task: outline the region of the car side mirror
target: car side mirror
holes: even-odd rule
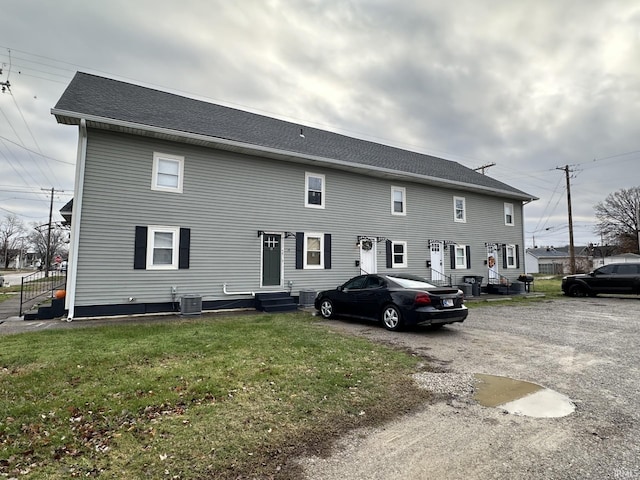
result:
[[[337,289],[338,291],[342,291],[344,290],[344,286],[340,285],[342,286],[338,286]]]

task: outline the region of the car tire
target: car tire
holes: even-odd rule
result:
[[[572,285],[569,290],[569,295],[573,297],[584,297],[588,296],[588,292],[587,292],[586,288],[580,285],[576,284],[577,285]]]
[[[384,307],[381,314],[381,321],[384,327],[388,330],[393,331],[397,331],[401,330],[403,326],[403,322],[401,313],[399,309],[394,304],[389,304]]]
[[[323,298],[320,303],[320,309],[319,307],[320,314],[323,318],[328,319],[335,317],[334,306],[331,300],[327,298]]]

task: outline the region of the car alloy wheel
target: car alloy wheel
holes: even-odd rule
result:
[[[392,305],[388,305],[383,309],[382,316],[382,321],[385,328],[389,330],[394,331],[400,330],[402,325],[402,321],[400,312],[396,306]]]
[[[327,299],[323,299],[321,302],[320,309],[321,316],[326,319],[332,318],[334,314],[334,309],[331,300]]]
[[[587,296],[587,292],[583,286],[579,285],[573,285],[570,289],[570,296],[575,297],[585,297]]]

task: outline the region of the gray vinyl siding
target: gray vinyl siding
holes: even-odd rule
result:
[[[360,271],[355,262],[359,260],[358,235],[374,236],[407,242],[408,267],[403,272],[427,275],[426,261],[430,258],[428,239],[445,240],[471,246],[471,270],[450,271],[449,252],[445,252],[445,273],[454,275],[454,282],[469,274],[486,276],[486,242],[519,245],[520,269],[500,269],[501,274],[513,277],[524,271],[524,256],[521,203],[507,198],[371,177],[343,171],[262,158],[142,137],[89,129],[77,271],[76,306],[128,303],[130,297],[136,302],[171,302],[171,286],[178,286],[178,295],[197,292],[206,300],[233,300],[244,296],[228,296],[223,293],[223,283],[231,291],[261,291],[261,241],[256,232],[312,232],[332,235],[332,268],[328,270],[297,270],[295,266],[296,238],[284,238],[283,290],[292,282],[292,293],[307,289],[319,290],[340,284]],[[191,228],[190,269],[166,271],[133,269],[135,227],[151,225]],[[183,193],[151,191],[153,152],[185,156]],[[305,171],[325,175],[325,209],[305,208]],[[391,215],[391,185],[406,188],[407,216]],[[465,197],[467,223],[454,223],[453,196]],[[378,272],[387,272],[384,241],[377,246]],[[514,226],[504,225],[504,202],[514,204]]]

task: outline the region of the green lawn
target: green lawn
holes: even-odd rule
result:
[[[214,316],[193,320],[180,320],[47,331],[0,337],[0,476],[57,479],[80,477],[121,478],[263,478],[276,474],[285,480],[301,477],[291,458],[307,452],[322,453],[338,435],[356,426],[377,424],[423,404],[430,395],[415,386],[408,375],[418,370],[418,357],[360,339],[338,335],[317,324],[318,319],[303,313],[275,315]]]

